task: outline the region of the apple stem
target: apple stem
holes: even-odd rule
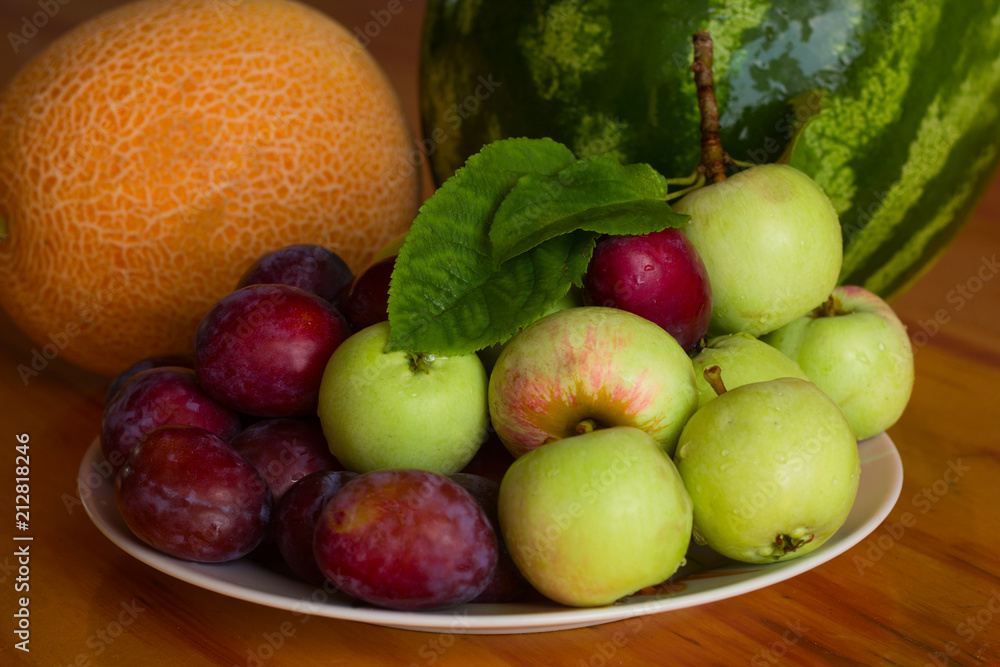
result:
[[[723,150],[719,134],[721,129],[718,105],[714,85],[714,76],[713,72],[714,52],[713,42],[708,31],[699,31],[693,35],[694,59],[690,69],[694,73],[701,124],[700,124],[702,155],[697,170],[705,174],[710,181],[716,183],[725,180],[727,166],[746,168],[757,166],[753,163],[736,160]]]
[[[703,375],[706,381],[716,393],[719,397],[727,391],[721,376],[721,368],[717,365],[713,365],[703,370]]]
[[[725,168],[727,157],[723,151],[719,134],[720,130],[719,113],[714,86],[714,78],[712,68],[714,56],[713,44],[709,31],[698,31],[693,35],[694,53],[694,61],[690,68],[694,75],[697,91],[697,97],[701,120],[700,128],[701,132],[702,158],[701,167],[712,182],[719,182],[726,179]]]
[[[587,418],[579,422],[576,427],[575,430],[577,434],[584,434],[593,432],[597,427],[595,420],[591,418]]]
[[[833,294],[817,308],[817,315],[821,317],[829,317],[839,315],[841,314],[841,303]]]

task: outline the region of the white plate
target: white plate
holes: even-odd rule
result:
[[[310,586],[271,570],[248,559],[222,564],[198,564],[177,559],[157,552],[136,538],[125,525],[114,503],[113,479],[95,440],[80,465],[78,484],[85,508],[96,526],[115,544],[139,560],[175,578],[224,595],[293,612],[296,616],[313,615],[420,631],[489,634],[539,632],[584,627],[713,602],[750,592],[791,578],[835,558],[863,540],[886,518],[901,492],[903,474],[901,460],[889,436],[882,434],[859,443],[862,470],[857,498],[845,525],[823,546],[801,558],[775,564],[751,565],[726,560],[705,548],[693,547],[688,555],[689,564],[672,578],[672,582],[653,595],[637,595],[611,606],[581,609],[571,608],[544,601],[504,604],[470,604],[438,612],[404,612],[368,607],[338,593]]]

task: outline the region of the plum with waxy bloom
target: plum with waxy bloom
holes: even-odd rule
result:
[[[126,523],[136,536],[157,550],[185,560],[210,563],[231,561],[248,554],[263,541],[270,523],[273,501],[267,484],[250,463],[230,445],[213,434],[194,426],[164,425],[151,431],[133,448],[115,481],[116,504]]]
[[[457,483],[442,475],[420,470],[374,470],[348,482],[323,507],[314,536],[314,550],[317,562],[324,575],[344,592],[367,602],[389,608],[413,610],[442,608],[471,601],[485,589],[497,564],[497,540],[487,515],[475,498]]]

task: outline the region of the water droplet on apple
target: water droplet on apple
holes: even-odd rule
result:
[[[740,510],[737,508],[733,508],[732,511],[733,514],[737,516],[741,515],[740,514]]]
[[[729,454],[729,450],[725,449],[724,448],[721,452],[721,455],[724,456],[728,456]]]
[[[643,268],[644,271],[649,272],[654,271],[655,267],[652,265],[645,265]]]
[[[706,545],[707,541],[705,537],[699,532],[697,528],[694,528],[692,532],[692,537],[696,544],[702,545]]]
[[[687,443],[681,445],[677,452],[678,458],[685,458],[689,455],[690,445]]]
[[[885,351],[885,347],[884,343],[879,343],[878,345],[878,349],[881,351]]]
[[[775,453],[774,459],[777,463],[782,464],[786,463],[787,459],[785,455],[781,453],[777,453],[776,455]]]

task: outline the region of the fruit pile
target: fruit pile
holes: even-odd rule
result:
[[[412,610],[475,601],[507,601],[523,594],[529,587],[502,545],[497,508],[500,478],[512,459],[495,438],[488,447],[487,375],[477,355],[449,358],[384,352],[389,282],[396,256],[390,252],[355,277],[335,253],[317,245],[301,244],[284,247],[260,258],[236,283],[236,289],[216,304],[198,327],[193,354],[145,358],[116,377],[108,389],[100,439],[103,455],[115,472],[116,503],[129,528],[144,542],[174,557],[200,562],[224,562],[248,556],[260,558],[305,581],[319,584],[329,577],[344,591],[375,604]]]
[[[690,194],[674,208],[693,212],[682,228],[599,237],[581,281],[509,340],[471,352],[442,354],[391,349],[390,306],[406,289],[389,279],[404,262],[392,253],[355,277],[335,254],[318,246],[293,244],[262,257],[211,310],[199,327],[193,354],[143,359],[113,381],[102,423],[101,451],[116,471],[116,502],[129,528],[148,545],[179,558],[209,563],[279,553],[278,566],[307,582],[331,581],[346,593],[373,604],[402,609],[437,608],[472,601],[511,601],[533,588],[565,605],[602,605],[668,579],[682,563],[691,538],[733,559],[761,563],[795,558],[823,544],[845,521],[860,481],[856,439],[875,435],[898,419],[912,387],[912,358],[905,330],[884,301],[860,288],[836,287],[816,304],[815,276],[793,273],[823,266],[790,258],[810,238],[839,239],[814,231],[832,223],[818,191],[790,168],[759,168]],[[758,224],[785,242],[772,245],[764,268],[750,233],[742,243],[721,243]],[[726,263],[767,274],[727,283]],[[790,178],[798,190],[777,195]],[[729,196],[766,202],[749,206]],[[718,233],[699,236],[699,224]]]
[[[884,301],[860,287],[835,286],[843,255],[838,217],[823,191],[807,176],[787,165],[748,166],[737,172],[720,148],[710,148],[688,188],[643,164],[625,165],[609,154],[580,159],[551,139],[507,139],[487,145],[427,200],[406,236],[355,277],[332,251],[316,245],[290,245],[261,257],[200,322],[191,356],[144,359],[122,374],[110,389],[101,432],[101,449],[114,470],[117,507],[135,535],[163,553],[203,563],[255,557],[311,583],[327,581],[362,602],[403,610],[437,609],[468,602],[507,602],[534,591],[571,607],[604,605],[669,579],[683,563],[692,540],[738,562],[769,563],[796,558],[819,547],[844,524],[857,494],[860,472],[857,442],[891,427],[906,406],[913,383],[913,353],[903,325]]]

